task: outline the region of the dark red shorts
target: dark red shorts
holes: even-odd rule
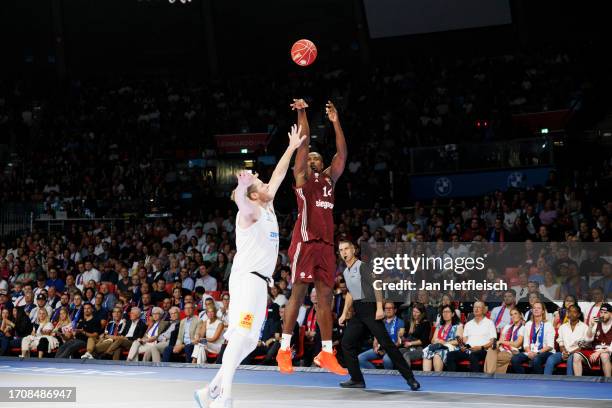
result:
[[[292,242],[288,252],[291,268],[293,284],[300,282],[309,283],[316,281],[323,281],[330,289],[334,287],[336,268],[336,263],[335,248],[333,244],[329,244],[322,241],[309,241],[307,242]]]

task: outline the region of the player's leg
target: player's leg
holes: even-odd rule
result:
[[[339,375],[347,375],[348,371],[339,364],[333,351],[332,344],[333,319],[332,314],[333,288],[335,279],[336,259],[334,246],[321,242],[317,242],[313,249],[312,255],[316,261],[316,266],[313,271],[313,275],[318,298],[317,307],[317,322],[320,328],[322,344],[322,351],[315,357],[314,362],[321,367]]]
[[[290,298],[285,306],[285,313],[283,331],[281,342],[281,345],[276,356],[276,359],[280,373],[289,374],[293,372],[292,359],[292,355],[290,347],[292,335],[300,308],[304,301],[308,287],[308,283],[296,281],[293,285]]]

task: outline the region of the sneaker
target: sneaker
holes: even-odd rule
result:
[[[334,353],[324,352],[326,351],[321,351],[314,359],[314,361],[318,366],[338,375],[348,375],[348,370],[342,367],[338,362],[336,358]]]
[[[81,357],[81,359],[93,359],[93,356],[88,352],[84,353]]]
[[[279,348],[276,358],[278,365],[280,373],[287,374],[293,374],[293,369],[291,353],[291,349],[284,350]]]
[[[220,398],[217,398],[211,403],[210,408],[231,408],[233,407],[233,403],[231,398],[224,399]]]
[[[209,408],[211,403],[219,396],[218,386],[211,392],[209,385],[208,385],[203,388],[199,389],[194,392],[194,398],[198,404],[200,408]]]

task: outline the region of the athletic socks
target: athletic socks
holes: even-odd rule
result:
[[[287,334],[283,333],[282,336],[280,349],[285,350],[289,349],[291,344],[291,342],[292,334]]]
[[[332,341],[330,340],[326,341],[322,341],[322,351],[328,352],[329,353],[333,353],[333,348]]]

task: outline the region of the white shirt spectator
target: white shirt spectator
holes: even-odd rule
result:
[[[223,229],[229,233],[232,233],[234,230],[234,222],[229,219],[225,219],[222,224]]]
[[[0,291],[6,291],[8,294],[8,282],[5,280],[1,278],[0,279]]]
[[[493,322],[485,316],[479,323],[474,318],[465,324],[463,336],[467,338],[466,342],[472,346],[482,346],[484,345],[493,339],[497,338],[497,332]]]
[[[288,300],[284,294],[278,294],[274,300],[273,302],[277,304],[280,308],[281,307],[286,304]]]
[[[195,287],[204,287],[205,291],[216,291],[217,289],[217,280],[213,277],[209,275],[207,275],[207,276],[199,278],[197,280],[195,284]]]
[[[555,331],[551,323],[547,321],[548,322],[544,322],[543,328],[544,332],[543,337],[543,345],[539,345],[538,350],[542,349],[544,347],[550,347],[554,349],[554,343]],[[531,351],[531,329],[534,321],[528,321],[525,326],[523,346],[525,354]],[[536,328],[535,335],[536,338],[534,344],[540,336],[539,329]]]
[[[460,244],[457,246],[451,246],[447,251],[448,255],[452,258],[455,259],[459,257],[468,257],[469,255],[469,251],[466,246]]]
[[[511,230],[515,222],[519,215],[518,211],[514,210],[507,212],[504,213],[504,218],[503,225],[506,230]]]
[[[569,353],[573,352],[579,349],[578,342],[586,339],[587,335],[588,327],[584,322],[578,321],[572,332],[570,321],[564,324],[559,327],[558,334],[557,343],[564,346]]]
[[[186,236],[189,241],[193,236],[197,236],[196,235],[195,229],[191,228],[191,229],[184,228],[180,233],[179,236],[184,235]]]
[[[101,275],[100,271],[95,268],[93,268],[83,273],[83,282],[84,284],[90,281],[90,280],[94,280],[97,283],[99,283],[101,279]]]
[[[41,309],[38,305],[31,310],[29,316],[32,323],[37,323],[38,317],[38,311]],[[51,317],[53,312],[52,308],[48,305],[43,306],[46,310],[49,317]]]

